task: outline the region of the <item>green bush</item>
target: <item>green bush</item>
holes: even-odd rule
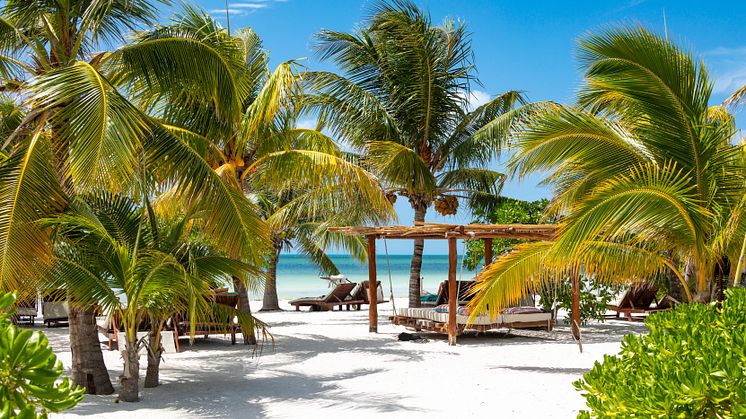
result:
[[[629,335],[624,338],[620,355],[606,357],[573,385],[583,393],[590,411],[582,411],[578,417],[661,418],[719,418],[746,417],[746,289],[727,291],[727,299],[719,309],[715,304],[707,305],[694,303],[678,305],[673,311],[658,313],[649,317],[646,322],[650,333],[643,335]]]
[[[45,418],[49,412],[59,412],[74,406],[83,398],[84,388],[74,388],[68,378],[57,381],[63,370],[62,363],[58,361],[43,333],[19,328],[10,321],[9,317],[12,313],[10,308],[15,300],[15,295],[0,293],[0,418],[18,417],[23,418]]]
[[[580,319],[582,326],[592,320],[604,322],[608,305],[624,287],[622,286],[602,283],[581,275],[580,286]],[[572,319],[572,283],[570,278],[565,278],[557,284],[550,284],[541,287],[536,291],[540,297],[540,304],[543,310],[550,311],[556,303],[558,309],[565,309],[567,312],[566,322]]]

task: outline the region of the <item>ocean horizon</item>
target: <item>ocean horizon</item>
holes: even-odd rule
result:
[[[309,296],[317,296],[325,294],[329,289],[327,281],[320,278],[322,274],[319,268],[309,260],[308,256],[296,254],[282,254],[280,260],[277,271],[277,279],[278,295],[280,299],[291,299]],[[395,297],[407,297],[408,293],[409,272],[412,255],[408,254],[389,255],[389,263],[387,264],[385,253],[376,255],[378,281],[382,282],[387,300],[389,295],[389,265],[391,270],[391,280]],[[423,256],[422,275],[422,288],[427,291],[435,293],[440,282],[447,279],[448,269],[448,254],[436,255],[429,254]],[[330,257],[343,275],[353,282],[360,282],[368,279],[368,272],[367,263],[360,263],[347,254],[335,254]],[[457,273],[457,278],[460,274],[465,279],[473,278],[475,272],[461,267],[461,255],[459,255]],[[261,299],[263,294],[263,288],[252,292],[252,299]]]

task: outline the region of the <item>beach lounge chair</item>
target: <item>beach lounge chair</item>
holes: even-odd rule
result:
[[[119,345],[118,336],[118,324],[116,318],[113,314],[108,314],[110,315],[105,316],[103,320],[97,319],[97,328],[99,333],[104,335],[107,339],[107,346],[109,351],[113,350],[118,349]]]
[[[422,307],[433,307],[448,303],[448,297],[449,293],[448,286],[448,281],[442,281],[439,285],[437,294],[427,300],[429,301],[422,301],[421,297]],[[473,297],[470,292],[475,281],[457,281],[457,287],[459,298],[458,305],[464,305],[470,301]]]
[[[236,343],[236,335],[241,332],[240,324],[234,321],[233,316],[229,316],[222,321],[199,321],[195,323],[195,336],[200,335],[207,339],[210,334],[230,334],[232,346]],[[176,352],[179,352],[179,336],[189,336],[190,323],[186,315],[178,314],[173,317],[171,324]],[[217,304],[224,305],[235,309],[239,309],[239,294],[235,292],[221,292],[225,289],[219,289],[220,293],[215,293],[207,297]]]
[[[614,303],[607,306],[607,309],[616,313],[606,317],[629,320],[643,320],[645,316],[633,316],[633,314],[649,314],[657,311],[668,310],[677,302],[667,295],[657,301],[654,307],[651,305],[656,301],[656,297],[659,287],[653,284],[647,283],[641,283],[629,287],[625,293]]]
[[[369,281],[366,280],[359,283],[357,287],[352,291],[350,299],[352,301],[363,301],[353,306],[359,311],[364,303],[366,305],[370,304],[369,297]],[[377,281],[377,304],[386,303],[390,301],[385,300],[383,289],[380,281]]]
[[[42,308],[43,323],[48,326],[57,325],[61,322],[69,323],[69,305],[67,301],[66,289],[57,289],[46,292],[43,297]]]
[[[339,306],[341,311],[343,306],[346,306],[348,311],[351,306],[365,304],[364,300],[352,300],[350,294],[357,284],[352,282],[348,283],[342,283],[338,285],[327,294],[319,297],[306,297],[293,300],[288,303],[295,307],[296,311],[300,311],[300,307],[308,306],[311,311],[326,311],[333,310],[334,306]]]
[[[18,323],[23,322],[24,318],[31,325],[33,326],[37,315],[37,298],[36,294],[34,294],[16,302],[14,309],[13,321]]]

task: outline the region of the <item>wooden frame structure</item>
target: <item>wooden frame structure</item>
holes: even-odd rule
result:
[[[353,236],[365,236],[368,241],[368,255],[376,255],[376,239],[448,239],[449,259],[448,284],[449,290],[449,307],[447,329],[449,345],[455,345],[459,331],[457,323],[457,299],[452,297],[457,293],[456,279],[457,265],[457,258],[456,239],[480,239],[484,241],[485,247],[485,266],[491,265],[493,259],[492,250],[492,240],[498,238],[505,238],[550,241],[554,240],[557,226],[545,224],[479,224],[461,225],[426,223],[416,223],[416,226],[350,227],[331,227],[328,231]],[[377,307],[377,296],[374,289],[370,287],[369,326],[369,332],[377,333],[378,318]],[[369,283],[377,281],[375,257],[368,257]],[[573,308],[579,305],[579,283],[577,275],[573,275]],[[575,327],[580,324],[578,319],[573,318],[573,334],[578,338],[580,330]],[[579,316],[579,310],[573,309],[573,317]]]

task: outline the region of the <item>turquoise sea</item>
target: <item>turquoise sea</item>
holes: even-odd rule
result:
[[[303,255],[282,254],[278,268],[278,293],[280,299],[290,299],[307,296],[317,296],[328,292],[328,282],[321,279],[319,269]],[[440,282],[447,279],[448,267],[448,255],[424,255],[421,275],[423,275],[423,289],[435,293]],[[411,255],[389,255],[389,262],[394,293],[396,297],[406,298],[407,296]],[[348,255],[332,255],[331,257],[342,274],[352,281],[357,282],[368,279],[367,264],[362,264],[354,260]],[[378,279],[384,285],[384,292],[388,300],[389,290],[388,268],[385,255],[376,255]],[[457,279],[460,273],[465,280],[474,277],[474,272],[460,268],[461,257],[459,255],[459,267],[457,271]],[[262,295],[260,291],[253,294],[252,298],[260,299]]]

